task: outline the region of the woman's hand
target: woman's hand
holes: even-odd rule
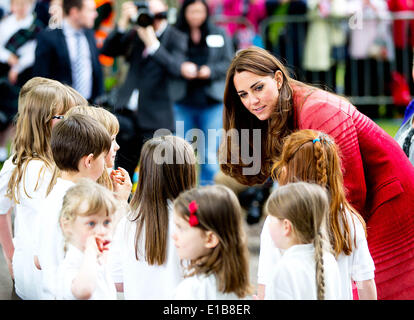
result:
[[[8,75],[8,79],[10,83],[10,84],[15,85],[17,82],[18,76],[18,72],[13,68],[12,67],[9,71]]]
[[[209,79],[211,75],[211,69],[206,65],[202,65],[204,66],[201,66],[198,72],[197,77],[200,79]]]
[[[197,65],[191,62],[187,61],[181,64],[181,75],[186,79],[191,80],[196,78],[197,76]]]
[[[15,54],[11,53],[9,56],[8,61],[9,66],[12,67],[16,65],[19,61],[19,59]]]

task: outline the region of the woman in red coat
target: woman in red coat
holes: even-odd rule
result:
[[[339,96],[310,86],[290,78],[283,64],[265,50],[254,47],[241,51],[235,56],[228,70],[224,98],[223,128],[228,132],[241,132],[241,128],[250,130],[248,141],[242,141],[246,135],[241,134],[242,140],[239,148],[234,148],[234,141],[229,134],[221,147],[220,156],[221,167],[224,173],[247,185],[262,183],[269,178],[273,161],[279,156],[284,138],[294,131],[302,129],[312,129],[322,131],[330,135],[340,148],[347,198],[366,220],[369,248],[375,264],[375,278],[379,299],[414,299],[414,168],[403,151],[393,138],[367,117],[359,112],[350,102]],[[261,154],[261,171],[253,175],[244,174],[251,164],[246,163],[246,145],[250,154]],[[254,139],[253,129],[261,129],[261,144]]]

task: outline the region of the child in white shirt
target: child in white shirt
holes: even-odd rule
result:
[[[89,179],[82,179],[67,191],[64,197],[59,222],[65,238],[66,256],[57,269],[57,299],[88,299],[93,300],[116,299],[116,289],[106,262],[109,245],[111,241],[114,226],[113,219],[118,203],[111,191]]]
[[[114,114],[104,108],[86,105],[77,106],[68,111],[67,116],[74,114],[79,114],[88,115],[99,121],[107,130],[111,137],[111,148],[105,158],[105,170],[97,182],[115,193],[115,197],[119,200],[123,201],[123,205],[127,208],[132,186],[131,180],[127,171],[120,167],[113,171],[117,152],[120,148],[116,140],[117,135],[119,132],[119,124],[118,120]]]
[[[56,271],[58,266],[63,259],[63,235],[58,222],[59,214],[66,191],[82,178],[88,178],[95,181],[102,175],[104,169],[105,157],[111,146],[111,139],[106,129],[96,120],[89,116],[78,114],[74,114],[57,123],[52,131],[51,144],[53,158],[57,167],[60,171],[60,175],[52,190],[43,201],[42,210],[39,212],[35,230],[37,234],[35,238],[36,244],[35,261],[42,272],[41,299],[56,299]]]
[[[50,149],[50,136],[54,121],[53,116],[64,114],[75,105],[87,101],[76,92],[56,81],[39,77],[35,77],[27,82],[22,88],[19,94],[19,110],[17,118],[16,133],[12,145],[12,155],[5,163],[0,173],[0,237],[12,278],[14,277],[16,294],[23,299],[38,299],[39,271],[34,267],[33,260],[34,243],[33,238],[33,226],[36,219],[36,208],[41,206],[40,202],[46,195],[46,189],[50,181],[54,164]],[[14,231],[14,240],[12,241],[10,214],[15,208]]]
[[[235,194],[227,187],[220,185],[192,189],[181,194],[174,202],[174,220],[176,227],[173,237],[180,258],[188,262],[186,278],[180,283],[176,290],[175,299],[217,300],[232,299],[246,299],[251,292],[251,288],[249,280],[249,272],[248,253],[245,235],[243,231],[241,207]]]
[[[374,274],[375,266],[367,245],[365,223],[363,219],[350,204],[346,199],[338,147],[330,137],[324,133],[312,130],[301,130],[292,134],[286,139],[279,160],[273,165],[272,176],[281,185],[300,180],[315,183],[328,188],[330,196],[330,206],[329,229],[331,236],[331,244],[340,269],[342,283],[343,299],[353,299],[352,281],[357,282],[358,295],[360,299],[376,299],[376,288],[374,280]],[[268,216],[262,229],[258,272],[259,276],[259,298],[263,297],[267,280],[266,276],[278,261],[280,254],[271,241],[268,231]]]
[[[269,215],[269,231],[275,246],[284,251],[281,258],[273,267],[273,271],[269,282],[266,286],[265,299],[270,300],[323,300],[342,299],[341,280],[337,263],[334,257],[329,250],[329,243],[327,231],[327,222],[329,211],[328,195],[324,189],[318,185],[301,182],[287,184],[272,192],[265,205],[265,210]]]
[[[131,201],[132,210],[127,217],[122,218],[117,228],[111,251],[113,258],[113,276],[121,291],[123,285],[124,299],[172,299],[176,287],[183,278],[180,261],[171,238],[174,230],[172,201],[182,192],[196,186],[196,159],[191,145],[181,138],[174,136],[163,136],[150,139],[144,144],[141,154],[139,169],[139,179],[137,189]],[[170,152],[171,158],[164,157]],[[174,153],[177,157],[173,158]]]

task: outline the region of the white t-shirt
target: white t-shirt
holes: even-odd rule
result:
[[[178,285],[175,292],[174,299],[179,300],[241,300],[251,298],[251,297],[241,299],[234,293],[225,293],[218,291],[216,278],[214,274],[206,275],[197,275],[186,278]]]
[[[38,289],[40,281],[40,272],[35,268],[33,257],[33,253],[35,249],[33,237],[33,227],[37,218],[37,214],[42,206],[43,200],[52,175],[51,171],[47,169],[43,161],[39,160],[30,160],[18,188],[20,194],[18,199],[20,204],[14,204],[9,198],[5,197],[7,190],[7,186],[15,166],[12,162],[10,157],[5,163],[0,174],[1,182],[0,186],[1,198],[0,202],[1,214],[6,214],[8,210],[14,206],[15,210],[14,227],[14,236],[13,240],[14,246],[14,255],[12,260],[16,294],[22,299],[29,299],[34,300],[40,298]]]
[[[71,289],[73,280],[77,275],[84,259],[84,253],[74,246],[68,243],[67,247],[68,249],[64,259],[57,269],[57,280],[56,299],[61,300],[76,300],[76,297],[72,293]],[[97,280],[96,287],[90,299],[88,300],[116,300],[117,298],[116,290],[114,282],[110,275],[110,271],[107,264],[98,265],[96,270],[97,274]]]
[[[352,281],[361,281],[374,279],[374,272],[375,268],[374,263],[369,251],[367,242],[362,224],[356,217],[352,218],[351,213],[347,212],[347,217],[351,235],[351,239],[354,239],[354,234],[356,234],[356,246],[352,251],[351,255],[347,256],[341,253],[337,258],[342,283],[341,287],[343,299],[353,300],[352,287]],[[267,216],[261,234],[260,250],[258,270],[258,283],[266,285],[276,263],[280,260],[282,251],[275,246],[271,238],[268,225],[269,221]]]
[[[275,266],[270,282],[266,285],[265,292],[265,300],[317,300],[316,272],[315,267],[314,248],[313,244],[303,244],[301,245],[295,245],[284,251],[281,259]],[[343,299],[341,287],[341,280],[338,265],[333,255],[328,252],[323,252],[324,275],[325,291],[325,300],[338,300]]]
[[[159,299],[159,300],[172,299],[176,287],[183,278],[179,257],[171,237],[174,231],[173,214],[172,202],[169,201],[169,222],[167,240],[167,261],[162,265],[149,265],[145,260],[145,235],[143,234],[140,240],[140,247],[139,261],[136,260],[135,245],[136,222],[130,221],[128,217],[123,217],[117,225],[113,241],[109,250],[112,267],[112,277],[116,283],[123,283],[124,289],[124,298],[128,300]]]
[[[49,195],[44,199],[43,208],[38,217],[36,228],[36,251],[35,253],[38,257],[42,272],[41,299],[55,299],[56,295],[57,268],[60,262],[62,262],[64,257],[64,239],[62,231],[59,224],[59,218],[64,196],[67,190],[76,184],[70,181],[58,178],[56,183]]]
[[[14,207],[14,203],[13,202],[10,198],[6,197],[8,186],[9,181],[13,171],[16,166],[12,163],[12,157],[9,157],[4,163],[2,168],[0,172],[0,214],[7,214],[10,208]]]

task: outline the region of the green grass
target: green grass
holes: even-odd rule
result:
[[[395,135],[401,125],[402,119],[397,118],[395,119],[380,119],[374,120],[377,124],[387,132],[390,136],[394,138]]]

